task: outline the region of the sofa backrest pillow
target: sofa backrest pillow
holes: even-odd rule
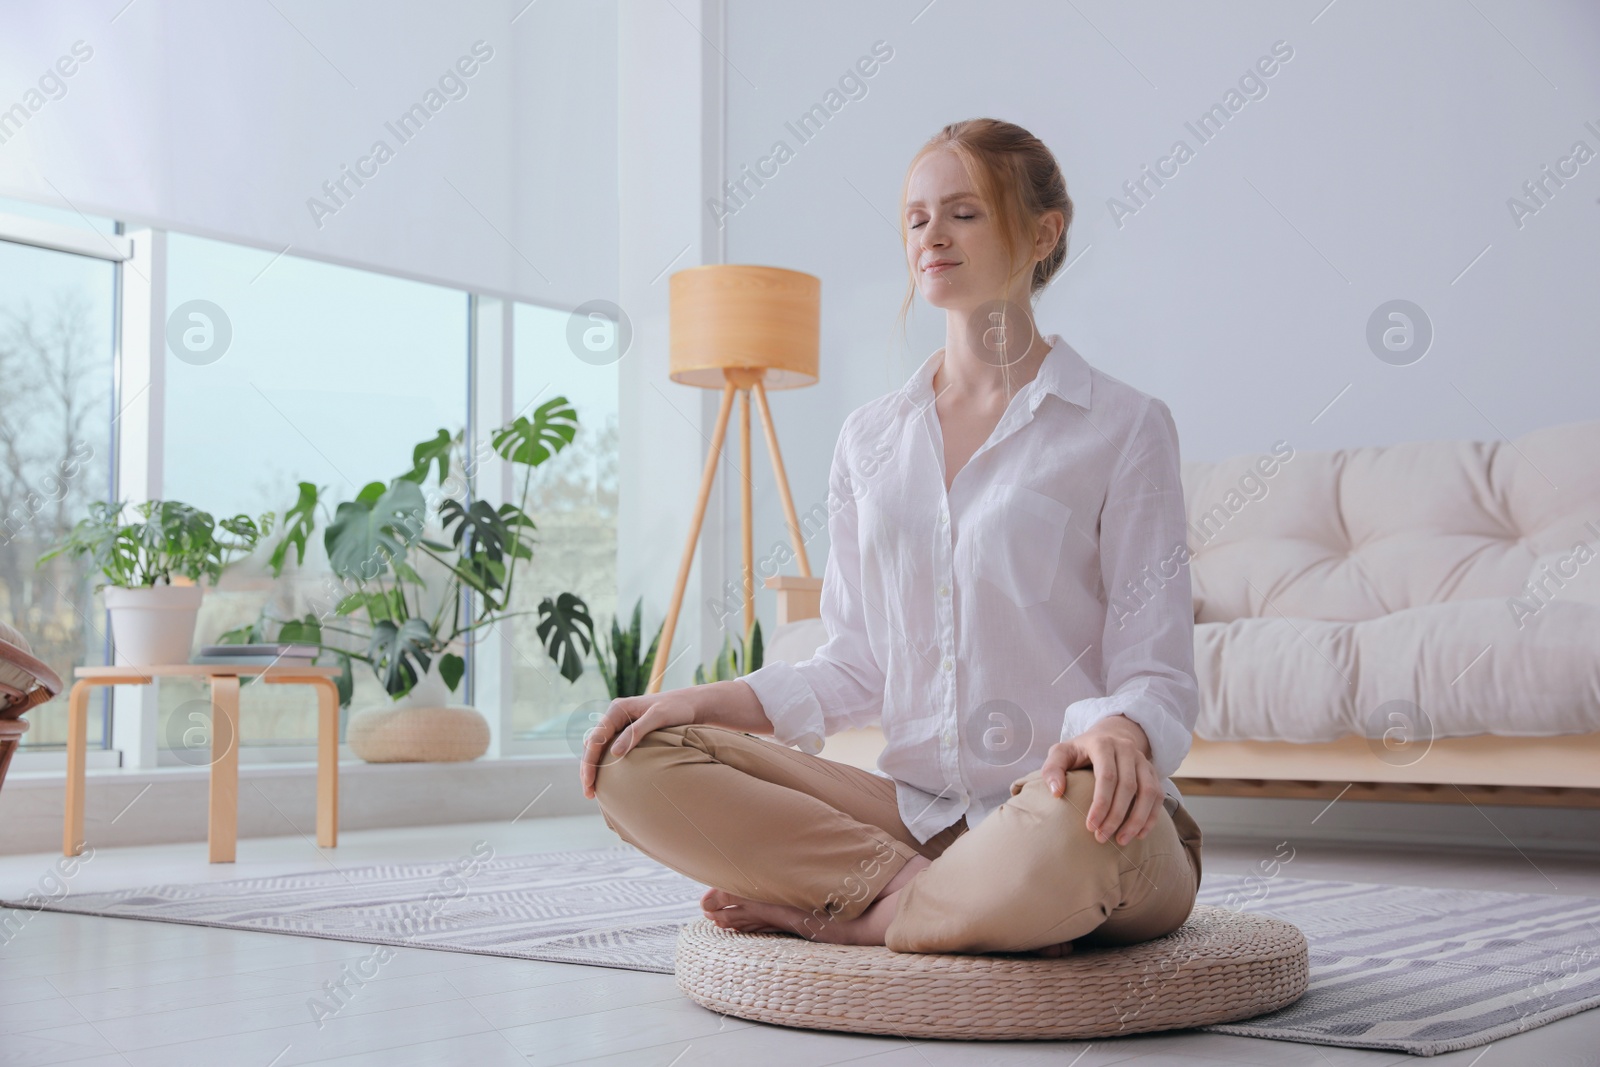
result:
[[[1427,441],[1308,452],[1281,441],[1269,453],[1182,464],[1196,622],[1226,622],[1240,618],[1279,616],[1344,621],[1371,619],[1407,608],[1450,601],[1523,596],[1538,564],[1573,555],[1580,543],[1600,553],[1600,420],[1543,427],[1509,441]],[[1591,596],[1600,560],[1577,565],[1568,559],[1568,598]]]

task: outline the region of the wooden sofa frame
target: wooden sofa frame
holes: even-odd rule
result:
[[[1277,741],[1207,741],[1197,736],[1173,780],[1184,795],[1458,803],[1600,809],[1600,732],[1546,737],[1515,737],[1488,734],[1435,739],[1420,758],[1403,764],[1386,762],[1374,749],[1375,742],[1354,734],[1330,742],[1312,743]],[[777,593],[777,624],[820,616],[821,577],[779,575],[764,580]],[[880,728],[843,731],[828,738],[822,754],[830,759],[871,769],[884,742]]]

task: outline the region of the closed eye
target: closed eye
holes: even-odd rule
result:
[[[974,219],[978,216],[974,214],[961,215],[952,215],[953,218],[964,220],[969,220]],[[926,220],[914,223],[909,225],[908,229],[913,230],[917,229],[926,224]]]

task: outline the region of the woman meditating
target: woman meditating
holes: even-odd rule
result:
[[[913,292],[945,313],[945,342],[903,386],[848,415],[833,454],[829,486],[830,542],[820,602],[827,640],[809,660],[771,663],[734,680],[615,700],[586,738],[579,777],[614,832],[660,862],[707,886],[701,907],[718,926],[910,952],[1066,954],[1074,944],[1131,944],[1174,932],[1191,913],[1201,875],[1201,835],[1170,778],[1188,752],[1198,709],[1185,513],[1176,427],[1166,404],[1092,367],[1059,336],[1038,334],[1031,305],[1063,265],[1073,208],[1055,158],[1038,139],[1013,124],[982,118],[945,126],[913,158],[903,187],[901,222]],[[886,743],[875,773],[817,756],[828,734],[881,723]]]

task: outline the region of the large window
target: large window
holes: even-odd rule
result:
[[[37,568],[34,561],[70,529],[91,500],[107,499],[110,492],[114,347],[115,265],[107,260],[0,240],[0,614],[23,634],[39,657],[67,680],[76,666],[106,662],[105,616],[91,592],[94,578],[87,563],[61,559]],[[30,747],[65,743],[66,715],[34,713],[25,740]],[[37,218],[49,212],[0,201],[0,212]],[[103,744],[104,715],[90,715],[90,744]],[[53,223],[88,225],[74,213],[47,217]]]
[[[518,414],[527,414],[554,396],[565,396],[577,410],[579,429],[571,445],[538,469],[528,509],[538,525],[538,548],[527,575],[535,579],[515,594],[517,610],[533,612],[543,597],[571,591],[586,601],[598,630],[608,634],[616,605],[618,413],[618,362],[580,360],[569,347],[569,314],[520,304],[514,309],[514,397]],[[537,615],[516,618],[512,664],[512,734],[518,750],[568,755],[573,717],[587,701],[606,699],[608,690],[591,654],[579,681],[569,684],[541,646],[536,632]],[[625,628],[632,614],[629,604],[621,622]]]
[[[174,233],[168,247],[168,332],[164,495],[201,507],[216,516],[284,511],[295,502],[297,483],[307,480],[327,489],[329,503],[350,499],[368,482],[386,482],[410,468],[413,446],[444,428],[455,434],[467,417],[468,299],[463,292]],[[208,643],[223,631],[253,621],[265,605],[279,617],[298,617],[325,597],[326,559],[317,536],[304,563],[274,583],[262,552],[229,570],[204,600],[196,640]],[[315,699],[304,687],[248,686],[242,696],[241,739],[244,745],[306,746],[316,738]],[[165,744],[189,719],[187,703],[206,699],[202,686],[169,680],[162,683],[160,736]],[[388,699],[370,672],[357,664],[354,710]]]
[[[66,679],[75,667],[108,662],[107,624],[88,562],[62,559],[36,570],[33,562],[85,515],[89,503],[148,492],[201,507],[215,516],[285,514],[303,480],[321,486],[329,508],[412,468],[414,446],[438,433],[463,431],[475,409],[479,438],[501,425],[507,400],[485,384],[513,379],[513,419],[560,395],[574,403],[580,426],[575,441],[533,474],[528,509],[537,524],[535,557],[519,575],[508,636],[468,669],[494,671],[495,685],[469,684],[481,710],[499,725],[500,751],[570,756],[571,724],[586,706],[609,696],[592,652],[577,683],[564,679],[537,636],[538,608],[543,598],[570,591],[585,600],[602,635],[632,607],[616,603],[618,362],[574,351],[569,312],[515,304],[508,321],[513,342],[475,353],[473,324],[503,305],[464,292],[182,234],[124,233],[110,220],[85,218],[68,209],[0,202],[0,611]],[[330,605],[323,514],[305,561],[272,578],[265,549],[232,567],[202,601],[196,644],[263,617],[295,618]],[[189,734],[208,704],[204,686],[169,677],[112,708],[112,689],[98,689],[90,741],[108,747],[133,715],[125,766],[184,763]],[[242,696],[244,758],[308,760],[316,733],[315,698],[303,688],[249,685]],[[66,715],[33,713],[32,746],[64,744]],[[354,711],[389,701],[370,671],[356,664]],[[130,409],[149,441],[127,437]],[[478,471],[478,479],[501,477],[497,460]],[[144,307],[151,293],[165,293],[164,307]]]

